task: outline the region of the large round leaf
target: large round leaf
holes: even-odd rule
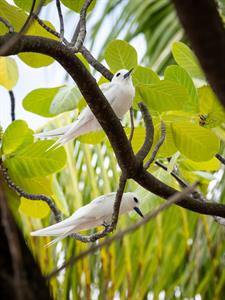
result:
[[[160,112],[174,110],[172,111],[181,110],[185,110],[185,104],[188,100],[188,95],[186,89],[182,86],[172,81],[164,80],[158,83],[154,84],[138,85],[137,89],[141,97],[151,110]]]
[[[33,132],[28,126],[26,122],[22,120],[16,120],[9,125],[5,132],[3,136],[2,147],[2,151],[5,156],[7,156],[18,151],[22,148],[23,148],[27,145],[32,143],[33,141]]]
[[[59,89],[57,93],[54,97],[51,104],[49,109],[49,113],[52,114],[56,115],[63,112],[72,110],[76,108],[79,102],[79,101],[82,97],[82,96],[79,90],[76,86],[67,86],[59,88]]]
[[[0,57],[0,84],[8,90],[11,90],[16,84],[18,80],[18,68],[16,63],[14,59],[7,57]]]
[[[211,159],[219,150],[220,144],[219,140],[215,134],[210,130],[189,122],[174,122],[172,125],[172,130],[174,137],[175,143],[179,151],[183,154],[190,159],[194,161],[206,161]]]
[[[30,12],[33,2],[33,0],[14,0],[14,3],[19,7],[29,12]],[[46,0],[41,2],[42,6],[45,5],[46,5],[52,1],[53,0]],[[36,1],[35,5],[35,9],[37,9],[40,4],[40,0],[39,0],[37,1]]]
[[[43,201],[35,200],[31,200],[21,197],[21,203],[20,201],[19,211],[30,217],[37,218],[42,218],[46,217],[50,213],[50,209],[47,203]]]
[[[184,68],[191,76],[197,78],[201,79],[205,79],[205,76],[201,68],[195,55],[192,51],[188,46],[181,42],[175,42],[172,47],[172,53],[177,64]]]
[[[60,87],[50,88],[44,88],[36,89],[32,91],[24,98],[23,102],[23,106],[26,110],[45,117],[52,117],[56,114],[50,112],[50,106],[54,98],[58,92],[60,90],[61,86]]]
[[[85,0],[61,0],[61,1],[65,6],[78,13],[80,13],[81,10],[85,2]],[[96,0],[93,0],[88,9],[88,11],[91,11],[94,7],[96,3]]]
[[[125,69],[129,70],[137,66],[137,53],[135,49],[135,48],[130,45],[125,41],[121,40],[115,40],[108,44],[106,48],[104,57],[107,63],[112,71],[115,72],[121,69]]]
[[[47,151],[53,143],[52,141],[39,141],[29,145],[20,151],[14,156],[10,157],[5,160],[5,164],[8,169],[12,172],[14,172],[19,175],[23,177],[23,176],[27,178],[47,176],[60,170],[63,168],[66,162],[66,155],[65,151],[63,147],[61,147],[55,150]]]
[[[189,96],[187,103],[185,103],[186,109],[187,110],[193,112],[197,112],[198,110],[198,94],[192,79],[186,71],[182,67],[175,65],[173,65],[166,68],[165,73],[164,75],[166,80],[170,80],[174,81],[183,86],[186,90]]]

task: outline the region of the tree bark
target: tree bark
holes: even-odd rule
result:
[[[2,185],[0,181],[0,239],[1,243],[0,248],[0,299],[5,300],[5,299],[22,300],[51,300],[52,298],[48,287],[43,276],[42,275],[39,267],[35,261],[29,249],[26,244],[22,234],[14,220],[7,204],[7,200],[3,190]]]

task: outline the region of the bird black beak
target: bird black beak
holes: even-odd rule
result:
[[[138,207],[134,207],[133,209],[137,212],[137,214],[141,216],[143,219],[144,217],[144,216],[141,211]]]
[[[124,79],[128,78],[133,70],[133,68],[131,69],[124,75]]]

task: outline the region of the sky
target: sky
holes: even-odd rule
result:
[[[24,63],[16,56],[11,56],[16,60],[19,70],[19,80],[13,90],[16,100],[16,119],[21,119],[26,120],[30,128],[35,129],[44,125],[44,123],[50,119],[42,117],[24,110],[22,104],[24,98],[31,90],[39,88],[50,87],[56,87],[65,83],[65,78],[66,74],[62,67],[56,62],[47,67],[37,68],[31,68]],[[10,108],[10,100],[8,92],[4,88],[0,86],[0,124],[4,129],[11,123]],[[66,38],[70,38],[71,37],[78,19],[79,15],[70,11],[70,15],[68,17],[68,9],[62,5],[63,16],[67,16],[67,21],[65,26]],[[43,19],[47,19],[52,22],[55,28],[59,28],[59,24],[58,17],[56,18],[57,13],[54,2],[43,9],[40,17]],[[101,47],[101,43],[110,31],[113,23],[113,18],[108,18],[105,22],[104,28],[99,32],[98,39],[92,53],[95,57]],[[130,43],[138,50],[139,58],[140,60],[145,51],[145,42],[143,36],[139,36]],[[104,6],[108,0],[99,0],[88,25],[91,26],[99,17]],[[84,44],[88,46],[88,34]],[[73,82],[69,77],[69,84],[73,84]],[[13,4],[13,0],[8,0],[9,3]],[[122,7],[117,8],[122,10]]]

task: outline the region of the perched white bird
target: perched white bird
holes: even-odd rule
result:
[[[89,230],[102,225],[105,226],[111,224],[113,209],[116,193],[114,192],[106,195],[99,196],[91,202],[75,211],[75,213],[66,219],[60,222],[48,227],[32,232],[31,233],[32,236],[59,236],[47,245],[49,246],[60,240],[73,233],[77,233],[84,230]],[[119,213],[120,215],[128,212],[133,209],[142,217],[144,217],[139,208],[139,201],[134,193],[129,192],[123,194]]]
[[[135,90],[132,81],[131,76],[132,68],[130,71],[123,69],[117,72],[114,76],[111,82],[102,84],[100,87],[101,90],[119,119],[121,119],[124,115],[130,108],[135,94]],[[79,136],[87,133],[101,129],[101,126],[88,106],[87,106],[81,113],[76,121],[69,125],[65,127],[56,129],[51,131],[41,133],[34,135],[38,138],[50,138],[61,137],[50,147],[61,146],[65,144]]]

